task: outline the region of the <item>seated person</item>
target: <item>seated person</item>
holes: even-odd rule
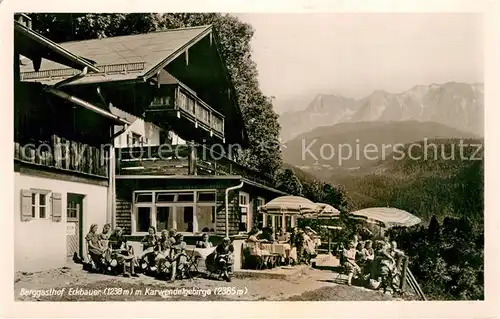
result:
[[[184,277],[184,274],[187,260],[186,259],[186,255],[185,251],[186,247],[186,243],[182,240],[184,236],[180,233],[175,234],[175,243],[171,246],[169,259],[171,263],[170,270],[171,278],[170,276],[170,281],[174,281],[176,279],[176,275],[178,271],[181,273],[181,277]]]
[[[214,259],[215,263],[215,267],[222,270],[227,271],[224,275],[229,282],[230,280],[229,276],[232,272],[232,267],[234,258],[233,253],[234,255],[234,247],[231,243],[230,237],[225,237],[222,243],[217,246],[215,252],[215,257]]]
[[[102,232],[99,236],[100,238],[100,242],[103,249],[107,249],[108,248],[108,244],[109,238],[111,235],[112,234],[111,229],[111,225],[108,223],[103,226],[103,228]]]
[[[378,251],[377,249],[375,260],[373,264],[374,265],[372,269],[374,268],[373,278],[380,283],[380,287],[384,288],[384,292],[386,292],[388,288],[392,288],[392,280],[395,273],[395,267],[396,263],[390,252],[390,245],[385,242],[381,242]]]
[[[112,251],[112,258],[115,259],[118,263],[123,265],[123,276],[128,277],[132,276],[135,277],[139,277],[135,272],[135,265],[136,261],[135,257],[133,253],[133,249],[127,245],[127,241],[123,234],[123,230],[118,226],[113,232],[109,238],[109,246]],[[129,264],[130,270],[130,274],[127,271],[127,263]]]
[[[260,242],[260,239],[258,237],[261,233],[262,235],[262,231],[260,231],[256,228],[254,228],[249,232],[248,237],[246,241],[248,242],[252,242],[257,243],[255,242]]]
[[[98,224],[92,224],[88,233],[85,238],[88,244],[88,252],[90,256],[92,263],[96,270],[102,269],[104,265],[104,253],[105,251],[102,246],[100,241],[100,237],[97,233],[98,229]]]
[[[168,230],[165,229],[161,231],[160,239],[159,237],[158,242],[158,252],[155,258],[156,267],[160,270],[161,269],[165,266],[165,262],[167,261],[167,257],[169,256],[170,248],[171,247],[173,243]]]
[[[352,279],[354,275],[358,275],[361,271],[360,267],[356,264],[356,248],[355,243],[356,242],[352,241],[348,243],[348,248],[343,250],[343,261],[344,261],[343,265],[346,269],[348,273],[348,277],[347,284],[350,286],[352,283]]]
[[[148,234],[141,240],[143,247],[143,253],[139,256],[139,260],[143,261],[143,268],[147,267],[148,265],[154,267],[154,262],[158,248],[158,238],[156,234],[156,230],[154,226],[150,226],[148,230]]]
[[[275,235],[273,229],[269,227],[266,227],[261,230],[255,229],[254,228],[254,232],[257,232],[256,235],[259,240],[262,241],[274,242],[275,240]]]
[[[197,242],[196,245],[197,248],[209,248],[213,247],[213,245],[210,241],[209,239],[209,235],[205,233],[205,234],[202,235],[202,240]]]
[[[404,252],[398,249],[397,247],[397,243],[394,241],[392,241],[390,245],[389,251],[390,255],[394,258],[395,262],[395,271],[397,274],[399,269],[400,269],[402,257],[404,256]]]
[[[362,253],[365,259],[368,260],[373,261],[375,257],[374,253],[374,249],[372,247],[372,242],[371,240],[367,240],[362,250]]]
[[[363,252],[364,244],[363,242],[358,242],[358,244],[356,247],[356,262],[361,268],[363,264],[364,264],[366,259]]]
[[[173,245],[175,242],[175,237],[177,233],[177,230],[172,228],[168,231],[170,240]]]

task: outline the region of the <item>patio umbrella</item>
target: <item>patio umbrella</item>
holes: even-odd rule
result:
[[[307,213],[301,215],[300,217],[307,219],[326,219],[339,218],[340,214],[340,211],[332,206],[328,204],[322,203],[316,203],[317,206],[316,211],[312,212],[305,212]]]
[[[317,204],[303,197],[295,196],[282,196],[272,200],[259,208],[262,212],[273,215],[290,214],[301,214],[309,212],[315,212],[318,208]]]
[[[394,226],[410,227],[420,223],[421,219],[403,210],[395,208],[385,207],[376,207],[372,208],[368,208],[356,211],[349,213],[349,217],[355,219],[363,220],[372,223],[377,224],[384,227],[396,227]]]

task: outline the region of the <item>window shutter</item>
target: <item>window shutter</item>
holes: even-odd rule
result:
[[[23,189],[22,191],[21,189],[21,221],[28,221],[32,219],[32,194],[31,190],[27,189]]]
[[[56,222],[60,222],[62,219],[62,197],[61,193],[53,193],[52,196],[52,221]]]

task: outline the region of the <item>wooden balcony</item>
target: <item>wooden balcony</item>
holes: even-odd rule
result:
[[[120,148],[116,150],[117,166],[116,175],[223,175],[238,175],[258,183],[268,186],[272,186],[273,182],[272,177],[261,173],[257,171],[244,166],[232,160],[201,145],[192,146],[188,145],[164,145],[160,146]]]
[[[192,91],[180,83],[175,84],[162,85],[161,89],[148,108],[146,112],[146,120],[150,121],[160,126],[164,126],[173,127],[175,131],[185,139],[202,142],[203,139],[217,139],[223,141],[225,140],[224,127],[224,116],[211,107],[203,101]]]
[[[56,169],[62,172],[67,172],[76,173],[91,177],[108,178],[108,171],[109,151],[105,150],[85,144],[69,140],[53,135],[50,141],[32,141],[22,144],[14,141],[14,160],[21,163]]]

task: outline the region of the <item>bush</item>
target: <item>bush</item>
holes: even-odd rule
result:
[[[460,300],[484,300],[484,231],[483,224],[469,218],[445,218],[441,225],[433,215],[428,227],[396,228],[391,229],[388,233],[406,253],[410,258],[409,267],[419,282],[424,292],[431,299]]]

